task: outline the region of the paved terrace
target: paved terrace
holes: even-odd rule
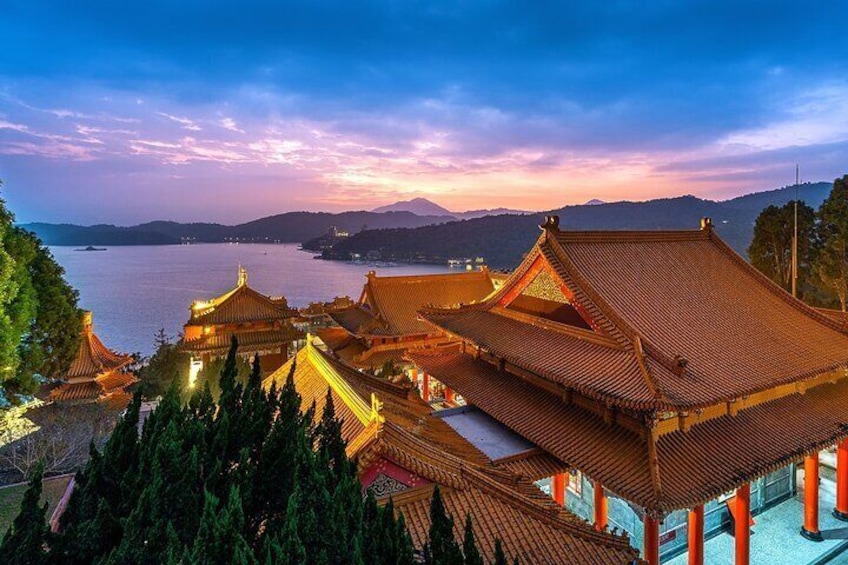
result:
[[[836,520],[831,514],[835,501],[835,487],[832,454],[821,452],[821,469],[819,526],[824,538],[834,538],[817,543],[805,539],[799,533],[803,518],[803,470],[796,475],[797,496],[754,516],[756,524],[752,527],[751,544],[751,565],[773,565],[780,564],[817,565],[826,563],[830,565],[848,565],[848,523]],[[721,533],[705,542],[705,562],[711,565],[734,565],[734,537],[728,533]],[[672,559],[663,561],[663,565],[688,565],[688,554],[684,553]]]

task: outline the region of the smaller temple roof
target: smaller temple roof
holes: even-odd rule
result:
[[[433,328],[417,318],[417,311],[424,306],[442,306],[449,307],[477,302],[483,299],[494,291],[495,283],[487,268],[479,271],[439,274],[380,277],[373,271],[369,273],[358,305],[330,313],[331,317],[340,325],[352,333],[360,335],[385,335],[389,336],[433,334]]]
[[[275,321],[291,317],[297,312],[289,308],[284,298],[273,299],[254,290],[248,284],[247,273],[244,268],[240,266],[237,286],[225,294],[207,301],[196,301],[191,308],[191,315],[187,325],[217,325],[236,324],[261,321]]]
[[[126,387],[139,381],[134,374],[118,372],[134,361],[131,355],[117,353],[107,348],[93,331],[93,317],[91,312],[84,312],[83,327],[81,340],[77,355],[66,374],[62,378],[64,382],[51,390],[49,394],[49,400],[74,402],[87,401],[109,401],[111,407],[124,407],[130,396],[125,390]]]
[[[93,379],[100,375],[119,370],[133,362],[132,356],[115,352],[106,347],[93,331],[93,320],[91,312],[86,312],[84,316],[82,337],[77,354],[66,375],[62,376],[63,380]]]

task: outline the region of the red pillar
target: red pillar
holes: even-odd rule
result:
[[[597,531],[604,531],[608,525],[608,501],[602,484],[598,481],[594,481],[594,526]]]
[[[736,494],[736,505],[737,511],[736,516],[734,538],[735,536],[735,561],[736,565],[749,565],[750,561],[750,484],[745,484],[737,489]]]
[[[659,520],[646,515],[643,520],[643,559],[650,565],[660,565],[659,550]]]
[[[688,517],[688,565],[704,565],[704,506],[700,505],[690,510]]]
[[[839,443],[837,447],[837,459],[836,480],[837,486],[836,501],[836,505],[833,511],[833,516],[838,519],[844,521],[848,521],[848,438]]]
[[[815,454],[805,457],[804,464],[805,475],[804,482],[804,524],[800,532],[802,536],[812,541],[823,541],[820,533],[818,516],[819,512],[819,456],[816,452]]]
[[[455,400],[454,392],[451,388],[447,387],[446,387],[444,391],[445,397],[445,402],[448,404],[454,404]]]
[[[430,402],[430,378],[428,373],[424,372],[422,374],[422,388],[421,393],[422,399],[426,402]]]
[[[552,495],[555,502],[561,506],[565,506],[565,493],[566,477],[564,473],[560,473],[552,476]]]

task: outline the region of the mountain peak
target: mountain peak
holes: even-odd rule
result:
[[[410,200],[400,201],[373,209],[372,212],[378,213],[393,212],[410,212],[419,216],[453,216],[454,214],[445,208],[425,198],[417,197]]]

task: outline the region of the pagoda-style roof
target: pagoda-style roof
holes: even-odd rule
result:
[[[89,321],[85,324],[77,354],[66,374],[61,377],[63,380],[76,381],[87,379],[93,380],[100,375],[119,370],[133,362],[133,358],[129,355],[115,352],[105,346],[93,331]]]
[[[707,223],[702,230],[641,232],[570,232],[549,225],[521,266],[499,290],[480,304],[452,309],[422,309],[422,316],[437,328],[490,352],[495,356],[566,389],[574,390],[613,406],[637,410],[692,411],[731,401],[784,385],[813,380],[826,374],[838,379],[845,376],[848,363],[848,339],[843,322],[803,304],[766,278],[729,248]]]
[[[120,403],[129,398],[129,394],[124,391],[126,387],[139,381],[133,374],[119,372],[133,362],[133,356],[115,352],[105,346],[94,332],[91,312],[85,312],[84,317],[82,334],[77,354],[66,374],[59,377],[64,382],[50,391],[49,396],[50,401],[71,401],[75,402],[111,399],[112,404]]]
[[[418,366],[457,391],[470,403],[553,455],[585,473],[619,496],[658,514],[696,506],[834,443],[848,435],[848,380],[818,386],[803,394],[794,394],[705,421],[686,430],[676,429],[664,434],[618,424],[573,402],[566,402],[555,392],[535,386],[469,353],[462,354],[458,346],[412,352],[411,356]]]
[[[304,338],[304,333],[287,324],[277,329],[246,331],[241,331],[237,333],[223,332],[202,335],[195,339],[182,342],[181,351],[196,353],[225,354],[230,348],[233,334],[237,337],[240,352],[249,353],[281,348],[291,342]]]
[[[380,335],[384,336],[423,335],[433,333],[433,328],[417,318],[417,311],[424,306],[454,306],[481,301],[496,288],[488,269],[477,271],[443,274],[379,277],[373,271],[368,274],[359,303],[353,307],[330,312],[330,316],[341,326],[356,335]]]
[[[192,305],[190,318],[186,325],[199,326],[238,324],[253,322],[272,322],[292,317],[295,313],[288,305],[284,298],[272,298],[258,292],[248,285],[247,274],[244,268],[240,268],[238,284],[235,288],[225,294],[207,301],[198,301]]]
[[[497,465],[442,420],[432,415],[430,409],[411,388],[411,383],[395,384],[358,371],[310,344],[264,382],[267,387],[273,382],[281,386],[294,366],[294,382],[305,410],[314,402],[317,408],[316,417],[320,418],[328,388],[332,393],[337,416],[343,420],[342,433],[347,442],[349,455],[356,458],[361,476],[371,470],[393,465],[408,471],[411,484],[406,486],[395,481],[395,489],[378,500],[386,501],[391,495],[396,509],[403,514],[416,547],[421,548],[427,539],[429,528],[429,506],[434,486],[440,484],[446,508],[455,518],[457,539],[461,541],[464,516],[470,512],[484,559],[492,560],[495,538],[501,539],[508,554],[528,563],[575,563],[586,564],[633,563],[638,557],[626,538],[600,532],[557,505],[526,478],[507,467]],[[527,459],[534,459],[539,453],[533,452]],[[561,464],[554,472],[563,472]]]

